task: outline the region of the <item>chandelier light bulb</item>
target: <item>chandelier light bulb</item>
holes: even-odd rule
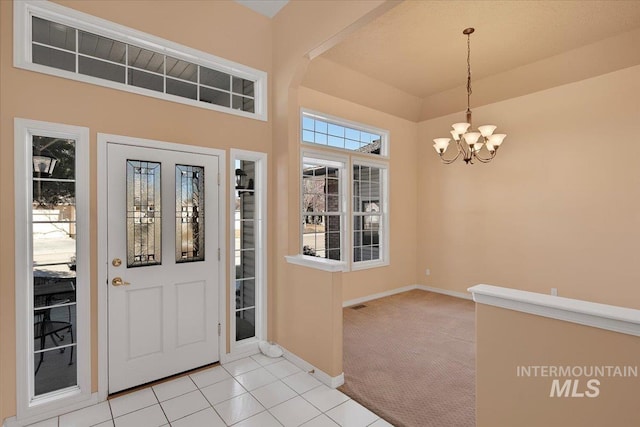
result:
[[[452,127],[457,134],[462,135],[466,132],[469,127],[471,126],[470,123],[462,122],[464,123],[456,123],[452,125]]]
[[[506,134],[493,134],[488,137],[488,142],[492,144],[493,146],[498,147],[502,144],[503,141],[506,136]]]
[[[468,132],[463,135],[464,138],[466,143],[471,146],[472,145],[476,144],[481,135],[479,132]]]
[[[434,147],[437,152],[441,154],[445,152],[448,147],[451,140],[450,138],[437,138],[435,139],[434,140]]]
[[[478,129],[483,137],[485,137],[485,138],[493,134],[494,130],[498,127],[497,126],[491,125],[482,125],[484,126],[479,126]]]

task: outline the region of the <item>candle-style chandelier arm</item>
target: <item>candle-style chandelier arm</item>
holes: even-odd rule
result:
[[[488,158],[484,158],[479,155],[479,153],[475,153],[473,157],[483,163],[488,163],[495,157],[496,153],[496,151],[491,152],[493,153],[490,152],[490,157]]]
[[[454,157],[450,159],[446,159],[444,156],[444,152],[440,153],[441,152],[438,153],[442,162],[445,164],[450,164],[454,162],[459,158],[462,153],[464,159],[465,157],[466,159],[467,153],[464,149],[459,143],[460,142],[456,142],[457,153]]]

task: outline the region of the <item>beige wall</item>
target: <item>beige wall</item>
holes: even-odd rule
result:
[[[12,1],[0,1],[0,76],[0,198],[3,202],[0,206],[0,340],[2,344],[0,354],[0,420],[15,414],[15,344],[14,274],[13,153],[13,119],[17,117],[89,127],[91,142],[91,192],[96,193],[96,133],[101,132],[223,149],[232,147],[271,153],[271,127],[270,123],[230,115],[17,69],[12,67]],[[60,2],[67,6],[259,69],[271,73],[271,20],[232,2],[172,2],[83,1],[79,2]],[[97,313],[96,270],[96,198],[91,199],[92,313]],[[97,390],[97,318],[92,318],[93,389]]]
[[[331,376],[335,377],[342,373],[342,300],[343,278],[341,273],[328,272],[289,264],[287,280],[278,288],[277,299],[278,307],[287,307],[274,313],[278,327],[278,343],[285,348]]]
[[[329,281],[325,273],[311,269],[287,264],[284,257],[299,253],[299,135],[299,88],[309,64],[308,53],[331,40],[350,27],[356,26],[373,17],[379,8],[386,8],[391,1],[333,1],[291,2],[274,18],[273,38],[274,60],[272,112],[274,145],[271,159],[276,189],[271,200],[271,217],[276,219],[275,230],[270,242],[270,251],[274,256],[270,265],[270,288],[271,302],[268,313],[277,320],[270,324],[270,339],[282,344],[286,349],[302,357],[307,356],[317,367],[334,376],[342,372],[341,339],[332,352],[321,351],[309,353],[309,349],[317,349],[317,343],[335,343],[337,330],[335,321],[320,321],[323,317],[317,316],[310,319],[316,327],[312,332],[302,320],[307,312],[314,313],[318,303],[322,302],[321,311],[338,315],[335,310],[341,310],[341,293],[334,289],[338,282],[343,287],[343,280],[333,279]],[[297,277],[309,276],[309,285],[301,284]],[[290,299],[291,294],[296,296],[295,300]]]
[[[441,165],[432,147],[432,138],[446,136],[451,123],[463,120],[462,114],[452,115],[420,123],[417,157],[419,162],[418,247],[417,277],[420,283],[463,293],[471,285],[484,283],[544,293],[555,287],[562,296],[640,309],[638,257],[640,250],[637,230],[640,208],[640,201],[636,196],[640,183],[636,159],[640,156],[637,136],[640,132],[640,65],[608,74],[474,109],[474,124],[492,123],[508,135],[495,160],[489,164],[466,165],[460,161],[451,165]],[[426,278],[424,270],[431,268],[431,276]]]
[[[636,426],[640,417],[638,398],[640,390],[640,377],[583,376],[577,377],[559,378],[561,386],[566,379],[579,379],[576,394],[588,391],[587,380],[596,379],[601,383],[591,385],[598,388],[598,397],[554,397],[550,397],[554,377],[530,377],[517,375],[517,366],[577,366],[581,367],[604,366],[633,366],[639,370],[640,341],[637,337],[479,304],[476,309],[477,336],[476,383],[477,390],[476,405],[477,427],[513,426],[526,427],[553,426],[573,427],[586,426]]]

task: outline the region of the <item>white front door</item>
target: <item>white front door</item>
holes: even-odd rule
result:
[[[214,362],[219,360],[218,337],[218,247],[218,156],[107,143],[108,191],[108,288],[109,394]]]

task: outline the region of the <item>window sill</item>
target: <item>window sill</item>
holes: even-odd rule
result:
[[[367,261],[353,262],[352,265],[351,271],[355,271],[371,269],[376,268],[389,266],[389,262],[387,261],[382,260],[380,261]]]
[[[285,258],[288,263],[330,272],[343,272],[348,271],[347,265],[344,261],[340,261],[303,255],[297,254],[299,255],[285,256]]]

